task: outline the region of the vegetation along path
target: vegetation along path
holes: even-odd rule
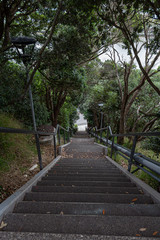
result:
[[[18,203],[13,212],[7,215],[3,221],[4,226],[0,234],[0,238],[11,239],[34,239],[139,239],[151,239],[160,238],[160,208],[159,204],[154,203],[153,199],[145,194],[125,175],[103,155],[103,148],[97,144],[95,144],[93,139],[88,137],[85,132],[79,132],[72,140],[71,144],[66,147],[62,157],[56,164],[47,174],[37,185],[32,188],[32,191],[26,194],[23,201]]]

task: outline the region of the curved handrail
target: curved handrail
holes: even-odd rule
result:
[[[146,172],[152,177],[158,181],[160,182],[160,177],[157,177],[156,174],[160,175],[160,163],[143,155],[139,153],[135,153],[135,149],[137,141],[139,136],[149,137],[160,136],[160,132],[156,132],[140,133],[141,132],[136,133],[118,134],[113,134],[110,126],[108,126],[106,127],[101,129],[97,129],[97,127],[95,127],[95,132],[89,129],[89,133],[100,140],[100,142],[102,142],[106,144],[107,146],[111,146],[111,158],[114,150],[118,152],[121,156],[128,160],[128,171],[132,170],[131,169],[132,164],[133,164],[138,168],[132,172],[132,173],[140,169]],[[132,148],[131,150],[118,144],[114,143],[114,138],[117,137],[122,137],[127,136],[125,137],[133,136],[134,138]],[[102,137],[102,132],[107,130],[107,136],[106,138]],[[155,175],[149,171],[144,168],[145,167],[155,173]],[[108,137],[112,137],[112,141],[108,139],[110,138]],[[99,137],[98,132],[100,132],[100,136]]]
[[[57,125],[54,132],[37,131],[33,130],[18,129],[14,128],[0,127],[0,133],[23,134],[31,134],[35,135],[36,144],[38,156],[40,168],[41,171],[43,169],[42,162],[40,146],[39,140],[39,136],[42,135],[47,135],[45,136],[53,135],[54,147],[54,155],[56,158],[57,154],[56,137],[58,134],[59,145],[61,145],[60,129],[62,129],[64,132],[64,145],[66,139],[65,132],[68,133],[68,141],[70,141],[70,129],[72,128],[68,128],[68,130],[64,128],[58,124]],[[72,129],[71,132],[72,134]]]

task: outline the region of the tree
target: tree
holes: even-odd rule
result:
[[[18,101],[12,102],[12,100],[16,98],[18,99],[20,98],[25,86],[26,76],[26,74],[25,69],[18,65],[13,62],[7,62],[0,70],[0,80],[1,84],[0,93],[0,101],[1,111],[6,112],[4,113],[9,113],[19,120],[21,121],[27,126],[32,128],[33,126],[31,110],[29,97],[28,93],[22,103]],[[36,80],[32,86],[33,94],[33,98],[35,110],[36,119],[37,125],[40,125],[45,123],[49,121],[48,120],[49,114],[45,105],[37,91],[37,87],[36,85],[39,78],[36,73],[35,80]]]
[[[152,27],[156,25],[156,22],[150,22],[150,15],[146,15],[143,10],[143,5],[138,5],[137,9],[134,6],[134,2],[131,4],[125,5],[121,0],[117,1],[112,0],[101,6],[101,8],[98,13],[101,18],[105,21],[107,25],[110,25],[120,31],[124,37],[123,42],[130,55],[131,51],[137,61],[140,69],[143,75],[146,80],[155,91],[160,95],[160,90],[153,82],[149,74],[148,68],[146,69],[143,65],[141,60],[139,56],[137,47],[139,42],[140,42],[140,33],[146,34],[146,32],[145,28],[148,29],[148,27]],[[152,39],[147,38],[149,39],[143,43],[143,45],[148,51],[152,50]],[[154,59],[150,67],[152,68],[159,57],[160,56],[160,52],[159,48],[155,54]]]

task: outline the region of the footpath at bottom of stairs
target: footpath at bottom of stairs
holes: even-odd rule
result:
[[[85,239],[91,239],[96,240],[101,239],[109,239],[113,240],[124,239],[160,239],[160,204],[153,201],[152,197],[148,195],[139,187],[117,167],[110,162],[103,154],[103,148],[94,143],[94,139],[88,137],[86,133],[77,133],[76,137],[71,139],[71,144],[66,147],[62,157],[48,172],[33,188],[31,192],[26,193],[24,199],[16,205],[12,213],[7,214],[3,220],[4,227],[0,233],[0,239],[5,236],[5,239]]]

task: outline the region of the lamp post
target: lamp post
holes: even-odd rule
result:
[[[103,125],[103,115],[102,108],[104,104],[103,103],[99,103],[98,105],[100,108],[101,113],[100,124],[100,129],[102,129]],[[102,142],[102,130],[100,130],[100,142]]]
[[[102,108],[104,104],[103,103],[99,103],[98,105],[100,108],[101,112],[100,125],[100,130],[103,126],[103,115]]]
[[[20,37],[13,37],[11,40],[11,41],[16,49],[19,57],[20,58],[22,59],[24,66],[25,64],[27,79],[27,83],[28,83],[30,79],[29,76],[29,64],[30,64],[36,41],[36,40],[37,39],[24,36]],[[34,105],[33,101],[31,85],[29,83],[29,94],[31,109],[32,112],[33,128],[34,126],[36,144],[38,155],[39,162],[40,166],[40,170],[42,170],[43,166],[42,165],[42,160],[41,153],[40,149],[39,136],[37,132],[36,122],[35,117]]]

